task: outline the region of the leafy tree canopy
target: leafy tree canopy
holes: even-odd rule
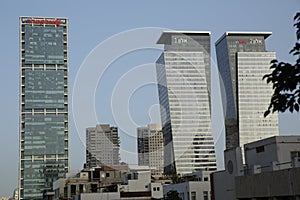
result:
[[[179,193],[175,190],[171,190],[167,193],[167,197],[166,195],[165,200],[183,200],[179,197]]]
[[[291,112],[295,111],[299,112],[300,102],[300,42],[299,44],[300,36],[300,12],[298,12],[294,18],[296,30],[297,41],[293,49],[289,53],[297,57],[295,65],[293,64],[282,62],[278,62],[278,60],[272,60],[270,69],[273,69],[272,73],[264,75],[263,79],[266,79],[267,83],[272,83],[274,91],[271,100],[270,104],[268,108],[264,114],[265,117],[271,113],[277,112],[285,112],[287,109]]]

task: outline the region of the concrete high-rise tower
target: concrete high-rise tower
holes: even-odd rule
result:
[[[164,171],[164,148],[163,139],[162,128],[160,124],[150,124],[146,127],[138,127],[137,130],[138,135],[137,139],[138,155],[138,164],[140,165],[149,166],[151,170],[152,175],[156,175],[160,176],[163,175]]]
[[[86,131],[86,167],[90,168],[103,165],[109,166],[118,165],[120,164],[120,157],[119,150],[120,142],[118,134],[118,127],[111,127],[105,123],[101,125],[96,125],[96,127],[87,128]]]
[[[270,73],[270,61],[276,58],[275,52],[266,52],[265,40],[272,34],[269,32],[226,32],[216,43],[216,49],[218,66],[224,86],[225,94],[222,95],[222,99],[224,112],[226,133],[226,149],[234,148],[239,146],[243,147],[244,144],[272,136],[278,135],[278,116],[276,112],[264,118],[264,112],[268,107],[273,91],[272,86],[267,84],[262,78],[264,75]]]
[[[167,31],[162,34],[157,43],[164,44],[164,51],[161,55],[156,64],[159,99],[161,107],[161,114],[162,128],[164,140],[164,156],[165,174],[185,174],[200,170],[216,170],[216,164],[214,144],[211,128],[211,114],[210,91],[210,32],[190,31]]]
[[[20,17],[20,125],[19,129],[20,139],[19,153],[20,157],[19,170],[19,181],[20,199],[42,199],[52,188],[52,182],[59,178],[63,177],[69,171],[69,124],[68,91],[68,19],[64,18],[24,17]]]

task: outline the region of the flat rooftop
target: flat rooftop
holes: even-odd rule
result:
[[[198,35],[196,36],[210,36],[211,32],[207,31],[163,31],[162,35],[160,37],[157,42],[157,44],[166,44],[166,40],[167,42],[169,38],[173,35],[181,35],[194,36]]]
[[[267,138],[260,140],[245,144],[245,149],[252,149],[261,146],[270,145],[268,144],[283,143],[299,143],[300,146],[300,136],[294,135],[290,135],[292,136],[275,136]]]
[[[272,32],[251,32],[235,31],[230,31],[226,32],[217,40],[215,44],[217,45],[218,43],[226,37],[229,36],[264,36],[264,39],[268,38],[271,34],[272,36]]]

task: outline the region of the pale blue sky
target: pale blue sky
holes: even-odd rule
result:
[[[18,165],[18,126],[19,106],[18,102],[19,84],[19,27],[18,20],[19,16],[46,16],[69,17],[69,45],[70,91],[72,91],[76,75],[86,56],[101,42],[118,33],[132,29],[147,27],[160,27],[166,29],[211,31],[212,52],[212,59],[215,60],[215,53],[214,42],[226,31],[270,31],[274,33],[267,41],[267,50],[272,51],[277,51],[277,59],[294,62],[293,57],[288,54],[295,41],[295,30],[293,26],[293,18],[300,6],[300,2],[296,0],[283,1],[277,0],[264,0],[240,1],[236,0],[220,1],[215,0],[207,1],[142,1],[138,0],[126,1],[101,1],[97,0],[83,1],[59,0],[45,1],[29,0],[25,1],[9,0],[3,0],[0,4],[1,29],[0,45],[1,70],[0,77],[1,110],[0,117],[1,121],[0,132],[0,197],[12,195],[13,189],[17,187]],[[124,55],[111,64],[101,80],[95,94],[95,110],[100,123],[107,123],[116,124],[116,116],[111,114],[111,92],[122,76],[132,69],[143,64],[154,63],[160,54],[159,50],[150,50],[145,49]],[[158,101],[156,87],[153,83],[137,89],[128,101],[132,119],[139,125],[145,125],[151,121],[159,122],[159,114],[156,105]],[[85,148],[80,139],[84,131],[77,132],[74,125],[74,121],[71,114],[71,171],[81,169],[85,158]],[[280,116],[280,134],[297,134],[299,129],[298,124],[300,119],[299,114],[293,116],[284,114]],[[135,139],[135,130],[130,129],[130,135],[121,133],[121,149],[131,152],[136,152]],[[215,65],[212,65],[214,96],[214,113],[218,115],[220,109]],[[221,158],[224,139],[221,136],[217,143],[219,166],[222,166]],[[214,117],[213,127],[215,132],[222,132],[222,121]],[[135,163],[137,159],[123,154],[122,159],[131,163]],[[136,40],[147,40],[147,36],[139,35]],[[154,76],[154,69],[150,67],[149,76]],[[96,125],[87,118],[87,122],[92,126]],[[151,111],[150,118],[148,112],[149,108]],[[114,48],[118,48],[117,44]]]

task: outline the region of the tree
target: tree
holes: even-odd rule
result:
[[[183,199],[179,197],[179,193],[175,190],[171,190],[167,193],[167,197],[166,195],[165,200],[181,200]]]
[[[296,30],[297,41],[294,47],[289,53],[293,55],[298,57],[295,64],[293,64],[282,62],[278,62],[278,60],[272,60],[270,69],[273,69],[272,73],[266,74],[263,78],[268,83],[272,83],[274,91],[268,108],[264,114],[265,117],[271,113],[278,112],[285,112],[287,109],[291,112],[295,111],[299,112],[300,102],[300,42],[299,44],[300,36],[300,12],[298,12],[294,18]]]

